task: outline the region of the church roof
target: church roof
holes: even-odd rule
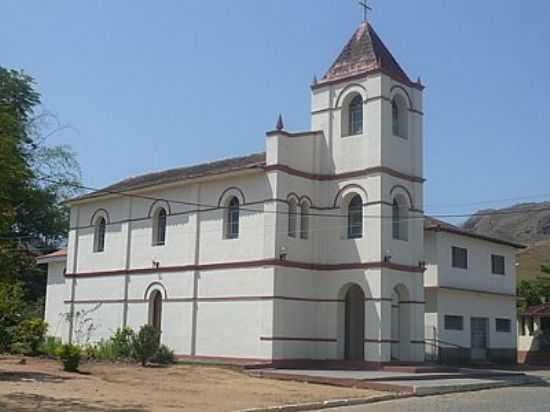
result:
[[[265,165],[265,152],[248,155],[209,162],[191,166],[171,169],[163,171],[155,172],[128,178],[99,190],[71,199],[71,201],[76,201],[93,198],[112,193],[123,192],[146,188],[148,187],[172,183],[184,180],[248,169],[257,167],[261,167]]]
[[[418,83],[412,82],[377,34],[371,24],[367,22],[363,22],[355,32],[330,68],[325,75],[320,81],[313,85],[313,87],[320,86],[338,81],[356,77],[375,72],[382,72],[396,80],[413,87],[423,87]]]

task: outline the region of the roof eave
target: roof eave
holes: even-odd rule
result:
[[[351,81],[381,73],[391,78],[393,81],[398,82],[412,88],[422,91],[425,89],[425,85],[417,82],[414,82],[408,79],[402,79],[397,77],[385,70],[381,68],[374,69],[368,70],[365,71],[333,79],[322,79],[315,83],[310,86],[311,90],[316,90],[346,81]]]
[[[440,226],[434,226],[430,227],[424,228],[425,231],[444,232],[463,236],[468,237],[499,244],[506,246],[512,247],[518,249],[524,249],[528,247],[521,244],[487,236],[468,232],[457,229],[448,228]]]

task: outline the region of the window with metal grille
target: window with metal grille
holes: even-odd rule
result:
[[[154,216],[153,223],[153,246],[160,246],[165,244],[166,236],[166,230],[167,214],[165,208],[161,208],[157,210]]]
[[[100,217],[96,222],[94,233],[94,249],[93,247],[94,252],[103,252],[105,247],[106,222],[104,217]]]
[[[349,135],[355,135],[363,133],[363,103],[361,95],[357,95],[351,100],[349,107]]]
[[[226,231],[226,238],[231,239],[235,239],[239,237],[239,228],[240,210],[239,200],[234,196],[229,203],[227,208]]]
[[[359,195],[355,195],[351,200],[348,207],[348,239],[354,239],[361,238],[363,233],[363,214],[362,210],[363,206],[361,197]]]
[[[444,328],[447,330],[463,330],[463,316],[451,315],[445,315],[444,320]]]
[[[468,267],[468,253],[467,249],[459,247],[452,247],[452,267],[456,268],[467,269]]]
[[[498,255],[491,255],[491,261],[492,273],[494,274],[501,275],[505,275],[505,260],[504,256]]]
[[[398,136],[400,131],[399,130],[399,120],[400,122],[399,115],[399,108],[397,103],[394,98],[392,101],[392,126],[393,134],[394,136]]]
[[[508,319],[497,318],[495,321],[496,331],[499,332],[511,332],[511,321],[512,320]]]
[[[297,205],[296,200],[292,199],[289,201],[288,208],[288,236],[293,238],[296,237],[297,215]]]
[[[303,239],[308,239],[309,235],[309,205],[305,200],[301,205],[300,227],[300,238]]]

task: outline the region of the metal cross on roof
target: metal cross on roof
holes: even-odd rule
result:
[[[365,22],[367,21],[367,17],[368,11],[370,11],[373,9],[367,4],[367,0],[362,0],[358,2],[361,7],[363,8],[364,15],[363,17],[363,21]]]

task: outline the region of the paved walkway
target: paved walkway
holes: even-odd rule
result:
[[[352,386],[406,393],[412,393],[418,395],[429,395],[476,390],[537,383],[545,382],[537,375],[527,375],[521,372],[513,371],[466,369],[462,369],[458,372],[409,373],[405,372],[336,370],[303,370],[277,369],[254,372],[263,376],[277,379],[306,381],[313,383],[321,383],[345,386]]]

